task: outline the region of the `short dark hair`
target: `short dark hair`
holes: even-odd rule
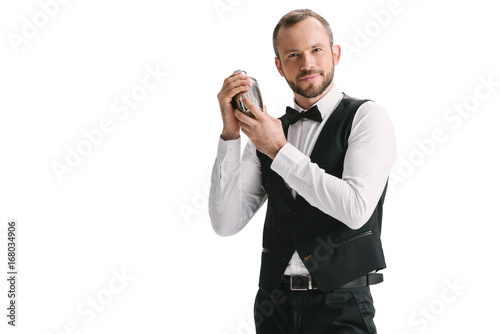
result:
[[[280,58],[279,56],[277,42],[277,37],[279,30],[283,27],[289,27],[294,25],[300,22],[309,17],[313,17],[322,23],[326,30],[329,36],[330,41],[330,45],[333,46],[333,34],[330,26],[327,20],[320,15],[310,9],[298,9],[289,12],[282,17],[276,26],[273,33],[273,45],[276,57]]]

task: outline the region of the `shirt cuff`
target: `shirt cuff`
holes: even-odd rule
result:
[[[220,165],[223,161],[230,162],[240,161],[241,149],[241,137],[237,139],[233,140],[228,140],[226,141],[219,137],[219,141],[217,155],[217,160]]]
[[[290,175],[294,169],[310,162],[310,158],[304,154],[299,150],[289,143],[288,143],[283,146],[275,157],[271,165],[271,169],[277,173],[285,179],[287,175]]]

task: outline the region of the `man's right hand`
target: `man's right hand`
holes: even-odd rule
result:
[[[223,123],[223,130],[221,136],[222,140],[233,140],[239,138],[240,134],[240,124],[238,120],[234,115],[235,110],[231,102],[234,96],[247,91],[250,87],[251,83],[248,76],[238,73],[237,74],[233,74],[224,80],[223,86],[217,97],[218,97]]]

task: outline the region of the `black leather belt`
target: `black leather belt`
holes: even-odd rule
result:
[[[293,291],[297,291],[318,290],[318,287],[316,283],[310,275],[283,275],[281,285],[288,287]],[[348,288],[363,287],[376,284],[383,282],[383,274],[379,273],[372,273],[359,277],[337,288]]]

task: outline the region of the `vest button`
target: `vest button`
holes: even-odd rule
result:
[[[282,263],[284,264],[288,263],[287,259],[286,258],[282,258]]]
[[[293,234],[292,237],[293,239],[297,239],[298,237],[298,235],[297,234]]]
[[[298,216],[298,212],[294,211],[293,211],[291,215],[292,215],[293,218],[296,218]]]

